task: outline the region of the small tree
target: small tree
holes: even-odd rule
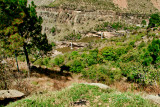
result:
[[[151,28],[160,26],[160,18],[159,14],[152,14],[149,20],[148,28]]]
[[[45,34],[43,35],[41,34],[42,26],[41,27],[42,22],[42,18],[37,16],[36,10],[35,9],[36,7],[33,2],[27,8],[27,0],[0,0],[0,20],[2,21],[0,25],[0,39],[2,48],[12,54],[16,50],[22,50],[23,47],[24,54],[25,54],[29,72],[28,73],[29,76],[30,68],[29,53],[33,51],[30,50],[34,49],[41,50],[45,52],[45,53],[53,48],[51,48],[52,46],[48,44],[48,42],[47,38]]]
[[[152,43],[149,45],[145,53],[144,52],[143,60],[144,58],[143,64],[147,66],[151,64],[151,63],[154,64],[158,63],[160,60],[160,41],[158,38],[157,40],[153,39]]]

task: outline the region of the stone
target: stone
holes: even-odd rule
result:
[[[110,87],[104,84],[100,83],[83,83],[83,84],[96,86],[102,89],[109,89]]]
[[[20,98],[24,96],[24,93],[20,92],[16,90],[0,90],[0,100],[9,99],[13,99]]]
[[[160,104],[160,97],[157,95],[148,95],[143,98],[151,100],[158,104]]]

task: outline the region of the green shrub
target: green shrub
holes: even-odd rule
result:
[[[82,38],[80,37],[82,37],[80,33],[76,34],[74,33],[72,33],[64,37],[65,40],[78,40]]]
[[[139,50],[144,47],[146,46],[146,44],[143,40],[138,46],[138,48]]]
[[[35,65],[39,65],[39,66],[43,65],[43,61],[42,58],[37,59],[34,63]]]
[[[113,29],[116,29],[117,30],[123,27],[123,26],[120,22],[116,22],[111,25]]]
[[[93,51],[92,49],[87,57],[87,64],[90,66],[97,63],[98,53],[98,49],[94,49]]]
[[[160,26],[160,18],[159,14],[152,14],[149,20],[148,28],[156,27]]]
[[[148,66],[152,63],[153,59],[150,55],[149,51],[147,49],[144,54],[141,55],[142,61],[143,59],[142,63],[144,66]]]
[[[72,59],[73,59],[77,58],[79,54],[78,55],[78,51],[73,51],[71,54]]]
[[[130,51],[128,53],[124,54],[119,58],[121,60],[119,61],[126,62],[135,61],[139,61],[140,57],[139,59],[139,52],[137,50],[134,50]]]
[[[48,66],[50,59],[49,57],[45,57],[47,58],[43,58],[43,65]]]
[[[147,37],[149,38],[150,37],[155,37],[157,35],[154,33],[148,33]]]
[[[144,26],[148,23],[144,20],[142,20],[141,24]]]
[[[108,27],[109,26],[109,22],[104,22],[103,25],[104,27]]]
[[[129,47],[135,47],[135,41],[131,41],[129,44]]]
[[[55,47],[56,45],[57,44],[53,42],[51,43],[52,47]]]
[[[51,32],[54,33],[55,33],[56,29],[55,27],[52,27]]]
[[[151,77],[150,70],[144,68],[142,64],[140,62],[136,62],[130,61],[132,62],[124,63],[119,63],[119,65],[123,75],[128,78],[126,79],[129,81],[145,84],[148,84],[148,81],[152,80],[150,79],[147,80],[147,78],[151,78],[150,75]]]
[[[154,40],[156,39],[153,39],[151,45],[150,43],[146,50],[143,50],[146,52],[142,55],[143,63],[142,61],[143,65],[148,66],[151,64],[156,64],[158,62],[160,54],[160,39]]]
[[[63,64],[64,60],[64,56],[60,55],[56,57],[53,62],[54,64],[59,66]]]
[[[84,66],[81,60],[75,59],[77,60],[73,60],[69,65],[71,73],[72,72],[76,73],[80,73],[84,67]]]
[[[103,82],[110,83],[114,81],[116,81],[120,79],[122,77],[121,72],[119,68],[115,68],[111,65],[109,64],[107,65],[97,65],[91,66],[87,69],[82,72],[83,76],[90,79],[97,81],[99,81]]]
[[[110,47],[104,47],[106,48],[102,49],[101,53],[103,57],[107,60],[114,61],[118,60],[121,55],[126,53],[127,52],[125,48],[125,47],[116,48]]]
[[[118,56],[114,48],[112,47],[107,47],[103,49],[102,52],[102,57],[103,55],[106,60],[109,60],[113,61],[118,59]]]
[[[24,62],[26,59],[24,55],[19,55],[17,58],[18,60]]]

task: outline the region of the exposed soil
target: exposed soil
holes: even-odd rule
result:
[[[126,9],[128,6],[127,0],[113,0],[113,3],[117,5],[118,5],[118,7],[122,9]]]
[[[155,8],[156,7],[160,12],[160,0],[151,0],[151,1]]]

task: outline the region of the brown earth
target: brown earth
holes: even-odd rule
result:
[[[156,7],[160,12],[160,0],[151,0],[151,1],[155,8]]]
[[[128,5],[127,0],[113,0],[113,3],[117,5],[118,5],[119,8],[123,9],[127,9]]]

